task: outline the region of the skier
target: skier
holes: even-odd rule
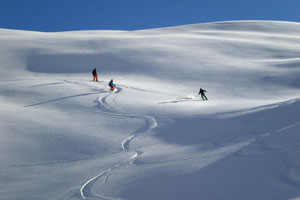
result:
[[[205,92],[207,91],[201,88],[200,89],[198,96],[199,95],[201,94],[202,100],[208,100],[204,93]]]
[[[95,67],[92,72],[93,77],[93,81],[98,81],[98,75]]]
[[[110,89],[110,91],[114,91],[115,86],[116,87],[114,83],[113,84],[113,79],[111,79],[111,80],[108,85],[109,85]]]

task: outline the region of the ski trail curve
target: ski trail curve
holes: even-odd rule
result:
[[[130,150],[129,149],[129,144],[136,136],[137,135],[133,135],[129,136],[128,138],[126,138],[122,141],[122,145],[121,145],[123,150],[126,151]]]
[[[138,150],[134,151],[136,152],[131,158],[131,160],[129,162],[130,166],[134,166],[133,167],[135,166],[134,162],[140,157],[141,157],[144,152]]]
[[[146,135],[147,133],[151,132],[151,130],[157,127],[157,123],[156,119],[152,116],[140,116],[140,118],[144,118],[146,122],[146,126],[145,129],[141,132],[139,132],[130,136],[126,138],[122,141],[122,145],[121,145],[123,150],[125,151],[129,151],[129,145],[132,140],[138,136],[142,135]]]
[[[103,178],[103,182],[102,187],[106,185],[108,181],[110,174],[111,173],[113,169],[117,168],[120,166],[119,164],[102,172],[94,177],[88,180],[80,189],[80,193],[82,198],[85,199],[93,199],[112,200],[123,200],[120,198],[115,198],[102,195],[98,194],[94,194],[92,191],[92,188],[96,181],[100,179],[101,178]]]
[[[90,179],[83,185],[82,186],[80,189],[80,193],[83,199],[87,199],[89,195],[91,192],[91,187],[90,189],[91,183],[92,183],[96,181],[98,179],[108,173],[106,172],[108,171],[103,171],[105,172],[102,172],[94,177]]]
[[[133,167],[135,166],[134,163],[138,158],[142,156],[144,152],[137,149],[131,150],[130,145],[131,141],[140,136],[140,135],[144,135],[150,133],[153,129],[157,127],[158,124],[156,120],[153,116],[141,115],[133,114],[126,112],[122,111],[120,106],[115,100],[117,96],[123,89],[117,86],[117,91],[113,93],[108,93],[98,98],[99,106],[104,112],[108,112],[114,115],[122,115],[123,117],[144,119],[146,126],[132,135],[124,139],[121,144],[122,151],[127,152],[133,152],[134,154],[125,160],[114,166],[108,169],[101,172],[95,176],[88,180],[81,186],[80,191],[81,197],[84,199],[93,199],[116,200],[121,200],[123,199],[108,197],[103,195],[95,194],[92,191],[93,185],[102,178],[103,183],[102,186],[103,188],[109,180],[109,178],[114,169],[116,169],[124,165],[129,165]],[[108,103],[108,99],[111,95],[115,95],[110,101],[119,108],[112,107]]]
[[[122,91],[122,88],[118,87],[116,87],[116,91],[112,92],[110,92],[106,94],[102,97],[101,95],[98,99],[98,100],[100,108],[101,109],[106,112],[110,112],[111,114],[111,112],[115,113],[124,114],[126,113],[122,113],[120,109],[112,108],[114,107],[109,106],[107,102],[107,98],[114,94],[114,98],[113,97],[112,102],[118,106],[119,107],[120,107],[119,104],[116,103],[114,99],[118,96],[117,95]]]

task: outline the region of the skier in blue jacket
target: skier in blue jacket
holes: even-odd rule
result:
[[[111,80],[108,85],[109,85],[110,89],[110,91],[114,91],[115,86],[116,87],[114,83],[113,84],[113,79],[111,79]]]

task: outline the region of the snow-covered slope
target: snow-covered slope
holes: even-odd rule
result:
[[[0,29],[0,38],[0,199],[127,199],[131,200],[186,199],[292,199],[300,197],[300,63],[300,23],[260,21],[235,21],[192,25],[159,29],[136,31],[87,31],[52,33],[45,33]],[[95,66],[98,70],[100,82],[91,82],[91,71]],[[198,94],[200,86],[207,90],[208,101],[202,101]],[[116,92],[110,92],[107,85],[112,78],[117,86]]]

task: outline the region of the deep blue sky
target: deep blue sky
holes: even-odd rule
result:
[[[0,0],[0,28],[42,31],[92,30],[130,30],[145,29],[208,22],[231,20],[276,20],[300,22],[300,0]]]

